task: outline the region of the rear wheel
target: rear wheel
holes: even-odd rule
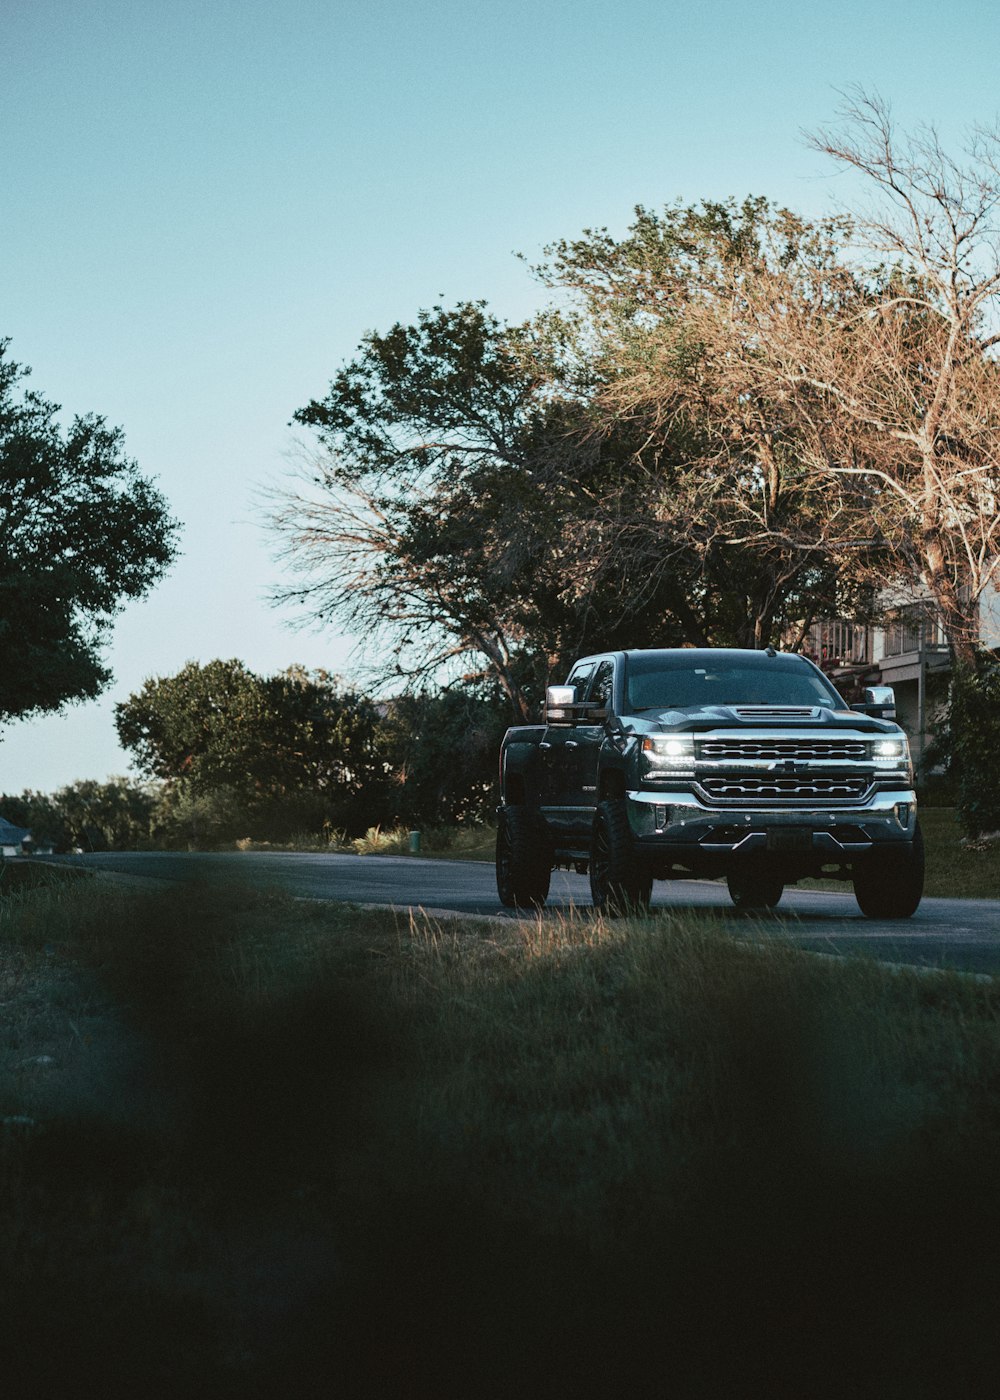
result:
[[[500,810],[496,843],[496,876],[498,893],[503,906],[511,908],[537,908],[543,906],[548,894],[551,875],[551,860],[548,833],[541,818],[535,813],[515,805]]]
[[[779,878],[757,873],[739,871],[729,873],[727,880],[729,895],[734,905],[741,910],[765,909],[774,908],[780,901],[784,891],[784,884]]]
[[[913,842],[898,847],[872,852],[870,860],[854,872],[853,885],[859,907],[866,917],[881,919],[899,919],[911,917],[921,902],[924,883],[924,845],[920,826],[917,822]]]
[[[599,804],[596,811],[589,868],[592,899],[596,909],[614,916],[645,912],[649,907],[652,888],[652,876],[643,870],[636,856],[624,800],[609,800]]]

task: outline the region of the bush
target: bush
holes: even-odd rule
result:
[[[949,775],[955,781],[955,797],[959,821],[966,836],[974,838],[984,833],[1000,830],[1000,659],[987,651],[977,656],[974,668],[956,668],[952,681],[949,703],[936,737],[935,757],[945,761]]]

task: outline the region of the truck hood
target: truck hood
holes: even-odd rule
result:
[[[702,706],[643,711],[632,717],[637,728],[651,732],[701,732],[718,729],[768,729],[783,730],[804,728],[811,731],[852,730],[856,732],[896,734],[902,732],[898,724],[846,709],[834,710],[821,706],[734,705],[730,706]]]

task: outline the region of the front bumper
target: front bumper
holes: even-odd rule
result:
[[[876,847],[913,841],[916,824],[916,796],[911,789],[875,792],[865,803],[850,807],[781,809],[743,807],[737,810],[707,807],[688,791],[631,791],[626,794],[628,816],[637,852],[656,858],[667,858],[694,869],[720,867],[748,857],[797,862],[806,866],[862,861]]]

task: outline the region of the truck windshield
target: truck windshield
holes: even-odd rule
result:
[[[721,654],[715,661],[709,653],[628,655],[628,698],[630,710],[679,709],[704,706],[761,705],[822,706],[842,709],[844,701],[813,665],[795,655],[769,656],[765,653]]]

